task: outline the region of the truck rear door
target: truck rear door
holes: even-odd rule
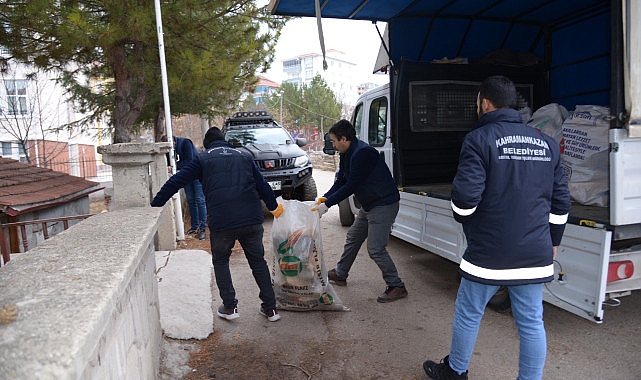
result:
[[[606,295],[606,289],[607,273],[612,232],[604,229],[587,227],[567,224],[561,245],[558,250],[555,265],[555,280],[545,285],[544,300],[561,308],[594,322],[601,323],[603,316],[603,305]]]

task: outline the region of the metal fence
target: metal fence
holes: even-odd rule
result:
[[[32,248],[29,244],[27,226],[38,225],[42,228],[38,231],[31,230],[29,233],[34,234],[38,234],[41,240],[45,240],[56,234],[69,228],[69,221],[82,219],[83,220],[93,215],[91,214],[80,215],[54,218],[10,223],[0,224],[0,247],[1,253],[0,266],[10,261],[10,254],[13,253],[25,252]],[[18,243],[17,246],[22,245],[21,249],[15,252],[12,251],[10,242],[13,236]],[[62,222],[63,229],[58,228],[56,229],[51,228],[52,224],[60,223]]]

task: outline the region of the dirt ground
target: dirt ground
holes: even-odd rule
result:
[[[349,312],[311,311],[307,312],[281,311],[282,320],[273,324],[257,313],[257,288],[240,247],[234,249],[230,264],[239,301],[240,320],[224,321],[214,315],[214,332],[205,340],[177,340],[165,338],[159,380],[192,379],[346,379],[391,379],[408,380],[425,379],[421,365],[425,359],[439,360],[448,352],[451,341],[451,322],[458,285],[457,264],[396,238],[391,238],[388,248],[410,293],[408,297],[398,302],[383,304],[376,303],[376,296],[385,288],[379,271],[363,246],[350,274],[348,286],[334,288]],[[604,323],[597,324],[547,303],[543,304],[548,343],[548,355],[544,379],[641,379],[641,363],[638,359],[641,330],[641,292],[633,292],[630,296],[621,298],[621,306],[608,308]],[[519,338],[512,316],[488,311],[484,316],[470,367],[470,379],[513,379],[517,377],[518,367]],[[332,268],[340,257],[348,227],[341,227],[337,208],[332,207],[321,220],[323,256],[328,268]],[[209,252],[209,236],[204,241],[188,236],[177,249],[198,249]],[[320,193],[327,191],[333,180],[333,172],[316,171],[314,175]],[[265,221],[265,249],[271,246],[270,234],[273,218],[268,215]],[[220,301],[214,288],[214,306],[218,305]]]
[[[220,336],[220,329],[216,329],[209,337],[203,340],[181,341],[191,346],[189,359],[187,364],[192,370],[181,379],[186,380],[225,379],[251,379],[256,378],[259,373],[261,379],[282,379],[303,378],[312,379],[315,371],[321,364],[311,362],[294,364],[283,362],[283,356],[267,347],[228,344],[224,344]],[[210,253],[209,234],[207,230],[207,237],[204,241],[188,235],[184,241],[179,242],[177,249],[202,250]],[[237,244],[232,251],[232,261],[245,259],[241,247]]]

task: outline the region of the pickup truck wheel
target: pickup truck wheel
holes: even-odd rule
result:
[[[339,209],[339,215],[340,221],[342,226],[351,226],[353,223],[355,218],[353,213],[352,213],[348,199],[343,199],[345,200],[340,201],[338,205]]]
[[[511,303],[508,289],[505,287],[500,287],[494,296],[490,300],[487,305],[490,309],[496,312],[501,313],[508,313],[511,309]]]
[[[317,196],[317,190],[315,182],[313,177],[310,177],[299,189],[297,199],[301,201],[314,201]]]

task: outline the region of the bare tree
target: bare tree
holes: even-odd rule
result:
[[[0,134],[8,135],[17,142],[25,153],[27,162],[43,167],[51,167],[51,162],[61,155],[67,153],[67,140],[74,137],[72,131],[62,128],[64,123],[60,115],[68,110],[68,104],[61,95],[62,91],[56,91],[56,84],[52,79],[48,78],[45,72],[38,70],[20,72],[17,67],[8,67],[0,72],[1,85],[0,92],[7,95],[0,98]]]

